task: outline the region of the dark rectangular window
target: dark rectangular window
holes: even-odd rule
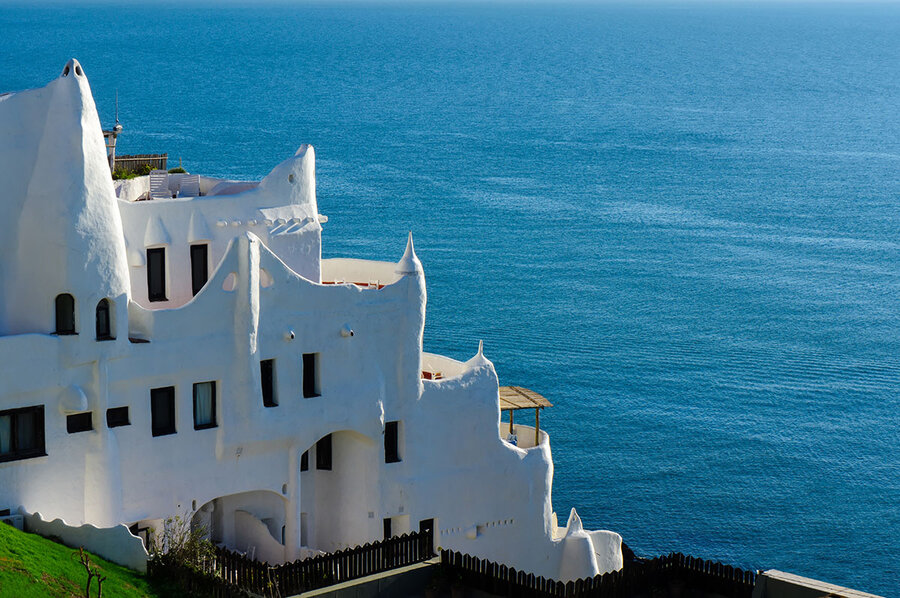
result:
[[[399,422],[395,421],[390,421],[385,423],[384,441],[385,463],[393,463],[401,461],[399,451]]]
[[[107,425],[110,428],[130,425],[129,412],[129,407],[125,406],[123,407],[109,408],[106,413]]]
[[[56,334],[61,335],[67,335],[76,334],[75,321],[75,305],[73,296],[69,294],[65,293],[57,296],[55,300],[56,322]]]
[[[308,353],[302,355],[302,376],[303,394],[304,398],[308,398],[320,396],[321,391],[319,381],[319,353]]]
[[[309,467],[309,452],[307,449],[301,456],[300,471],[308,471]]]
[[[316,470],[332,470],[332,436],[330,434],[321,438],[316,444]]]
[[[383,539],[390,539],[392,536],[392,523],[391,518],[383,518]]]
[[[197,430],[216,427],[216,384],[213,380],[208,382],[196,383],[193,386],[193,397],[194,429]]]
[[[93,428],[92,412],[82,412],[84,413],[79,413],[67,415],[66,421],[67,431],[70,434],[94,430]]]
[[[175,410],[175,388],[171,386],[167,387],[151,389],[151,402],[152,432],[153,436],[160,436],[176,433]]]
[[[190,245],[191,272],[192,280],[192,289],[193,295],[198,294],[208,280],[208,244]]]
[[[263,403],[265,407],[274,407],[278,405],[277,397],[275,389],[275,359],[268,359],[260,361],[260,368],[261,384]]]
[[[431,532],[435,531],[434,530],[434,521],[433,517],[428,519],[422,520],[419,523],[419,533]]]
[[[18,460],[46,455],[44,439],[44,405],[0,411],[0,462]]]
[[[151,302],[167,300],[166,291],[165,252],[165,248],[146,249],[147,259],[148,298]]]

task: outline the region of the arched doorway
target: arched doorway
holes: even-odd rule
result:
[[[275,564],[291,560],[292,555],[285,555],[284,539],[286,500],[275,492],[260,490],[229,495],[216,498],[206,503],[196,510],[192,518],[192,528],[206,530],[210,540],[215,543],[245,554],[250,558]]]

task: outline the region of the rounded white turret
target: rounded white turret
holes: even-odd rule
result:
[[[11,94],[0,103],[0,177],[3,199],[0,205],[0,250],[5,258],[0,262],[0,334],[49,333],[56,331],[55,297],[68,292],[74,299],[76,328],[93,329],[94,311],[100,299],[109,298],[125,314],[129,285],[124,240],[99,119],[87,79],[80,64],[74,58],[66,64],[59,77],[42,88]]]

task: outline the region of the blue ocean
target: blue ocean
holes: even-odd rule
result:
[[[116,96],[122,125],[119,153],[165,152],[189,171],[243,179],[259,178],[306,141],[316,146],[325,256],[399,260],[411,229],[429,281],[425,349],[466,360],[482,338],[503,383],[533,387],[555,404],[542,415],[555,455],[554,504],[562,523],[574,505],[589,527],[617,530],[639,555],[678,551],[747,568],[777,568],[884,595],[900,594],[900,5],[863,3],[347,4],[212,5],[150,3],[0,5],[0,92],[38,86],[57,76],[70,56],[82,61],[105,125],[114,123]]]

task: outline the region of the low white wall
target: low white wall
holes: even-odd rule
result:
[[[321,259],[322,280],[326,282],[367,283],[377,283],[381,285],[391,284],[399,280],[400,274],[396,273],[398,263],[346,258]]]
[[[126,201],[134,201],[141,196],[145,194],[149,191],[149,176],[142,176],[129,179],[124,179],[114,180],[114,185],[115,193],[117,198]]]
[[[422,352],[422,370],[434,373],[438,372],[442,375],[442,379],[451,378],[461,375],[466,369],[466,365],[459,361],[440,355]]]
[[[243,551],[256,560],[267,562],[271,565],[284,563],[284,546],[273,537],[265,523],[247,511],[237,510],[234,514],[235,536],[238,549]]]
[[[513,430],[517,437],[517,448],[526,449],[532,448],[549,440],[545,430],[540,431],[539,443],[535,444],[535,436],[534,427],[513,423]],[[509,435],[509,421],[500,422],[499,431],[501,439],[506,440]],[[520,411],[523,414],[528,412]]]
[[[70,526],[60,519],[46,522],[39,513],[30,514],[20,509],[25,521],[26,531],[46,537],[59,538],[64,544],[73,548],[83,547],[87,550],[110,561],[146,574],[149,556],[140,538],[132,534],[124,524],[108,528],[99,528],[89,524],[78,526]]]

